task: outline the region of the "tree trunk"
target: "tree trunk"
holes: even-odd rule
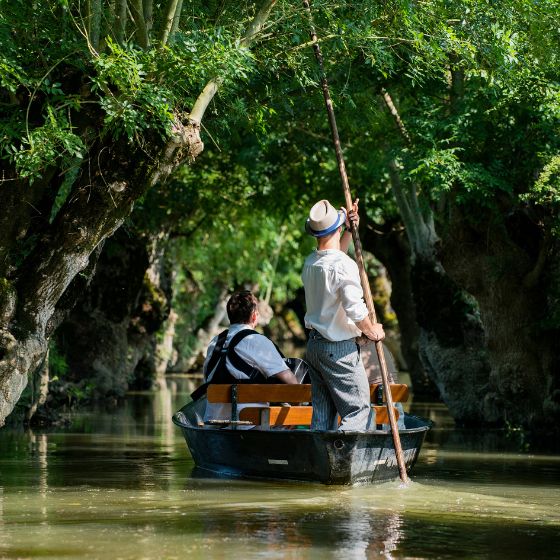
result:
[[[166,255],[167,236],[164,232],[150,239],[147,245],[150,264],[145,273],[142,290],[136,310],[133,315],[128,331],[129,335],[129,355],[132,359],[128,360],[129,377],[132,387],[139,389],[166,388],[164,375],[173,352],[173,345],[177,316],[171,309],[175,272]]]
[[[174,352],[175,325],[179,317],[177,313],[172,309],[164,325],[162,340],[156,343],[154,354],[155,372],[155,380],[154,384],[156,388],[162,389],[166,387],[165,376],[169,366],[172,365]]]
[[[167,283],[162,271],[150,274],[149,270],[158,266],[154,260],[153,241],[135,236],[119,229],[106,243],[98,264],[96,275],[90,286],[56,334],[60,348],[66,357],[69,367],[68,380],[75,383],[86,382],[94,384],[94,394],[98,396],[113,396],[122,397],[133,379],[138,364],[151,358],[148,372],[142,372],[141,388],[151,385],[155,371],[153,363],[154,335],[162,325],[169,312],[170,292],[161,288]]]
[[[388,224],[384,232],[379,232],[379,226],[366,225],[363,236],[365,249],[372,252],[385,266],[391,281],[391,304],[397,316],[399,325],[401,354],[405,362],[405,366],[410,375],[415,396],[425,399],[439,398],[439,392],[434,383],[428,375],[420,359],[419,346],[420,330],[417,321],[416,310],[412,288],[411,269],[411,254],[409,244],[404,229],[397,224]]]
[[[545,241],[539,228],[522,212],[510,213],[508,221],[500,223],[491,216],[480,216],[476,225],[472,223],[454,208],[450,225],[444,234],[443,261],[449,273],[475,297],[479,305],[481,318],[485,328],[486,343],[491,371],[485,402],[491,401],[502,413],[500,418],[511,425],[540,430],[557,429],[560,418],[560,392],[558,388],[560,376],[560,357],[557,350],[560,329],[546,326],[550,309],[549,293],[558,293],[559,243],[551,245],[545,267],[541,265],[540,249]],[[492,420],[492,412],[484,409],[484,420]],[[541,269],[541,275],[533,274],[536,266]]]
[[[15,241],[22,238],[29,229],[29,216],[23,216],[21,199],[9,196],[17,191],[12,187],[6,198],[12,201],[0,223],[0,288],[0,427],[15,405],[27,383],[27,376],[40,365],[47,349],[49,337],[57,326],[60,316],[56,308],[76,276],[87,268],[91,255],[100,244],[117,230],[131,211],[135,202],[157,183],[163,183],[180,164],[192,163],[203,149],[200,133],[201,120],[220,83],[220,78],[214,78],[196,100],[190,118],[177,117],[168,140],[163,141],[157,133],[146,132],[141,145],[114,140],[109,133],[90,144],[80,175],[52,224],[47,222],[36,238],[24,237],[29,246],[23,254],[32,249],[20,266],[6,265],[6,256],[14,251]],[[249,48],[265,23],[276,0],[264,0],[240,40],[239,48]],[[104,114],[98,107],[89,106],[80,113],[83,129],[79,133],[87,135],[88,127],[101,130]],[[136,23],[140,45],[145,48],[149,44],[141,1],[134,0],[131,6]],[[1,170],[2,179],[15,186],[31,186],[25,181],[15,181],[15,170],[10,168]],[[53,181],[60,180],[60,170],[46,170],[43,182],[50,185],[49,172],[53,177]],[[40,197],[44,190],[29,188],[31,193]],[[8,229],[10,237],[5,239],[4,234]]]
[[[499,403],[494,402],[489,391],[490,365],[487,359],[485,345],[485,336],[475,300],[458,287],[449,277],[443,268],[437,261],[420,258],[413,264],[411,274],[418,323],[420,327],[419,345],[422,362],[428,373],[439,389],[442,398],[456,421],[461,424],[478,425],[486,422],[498,423],[502,415]]]
[[[485,422],[498,423],[503,414],[499,404],[492,399],[488,391],[490,366],[486,355],[484,332],[476,301],[449,277],[440,260],[440,240],[435,230],[433,213],[428,203],[422,204],[418,196],[419,188],[412,180],[403,181],[397,160],[389,161],[389,173],[391,185],[405,228],[410,248],[410,270],[411,286],[419,329],[418,344],[420,357],[425,370],[438,388],[441,396],[456,421],[465,424],[481,424]],[[404,143],[411,147],[413,143],[389,93],[383,89],[383,99]]]
[[[393,161],[389,165],[392,186],[407,232],[412,250],[411,278],[418,323],[420,327],[419,346],[423,363],[436,384],[455,419],[466,424],[495,424],[527,428],[534,434],[557,435],[560,418],[560,357],[556,344],[560,337],[556,307],[560,291],[560,244],[545,234],[538,219],[531,219],[527,209],[516,209],[512,200],[505,196],[496,199],[497,209],[453,204],[450,192],[441,203],[447,208],[438,230],[441,240],[427,234],[433,227],[430,216],[419,211],[414,184],[402,184],[397,163]],[[452,58],[449,75],[448,115],[460,115],[465,86],[463,70]],[[412,141],[389,94],[385,93],[384,100],[404,142],[410,146]]]
[[[41,406],[45,404],[48,395],[49,373],[49,352],[47,349],[43,362],[34,373],[31,380],[32,392],[31,402],[29,408],[26,412],[25,417],[26,423],[30,422],[35,414],[39,406]]]
[[[134,202],[149,188],[159,181],[164,181],[179,164],[185,161],[193,161],[203,148],[199,134],[200,126],[189,121],[186,126],[177,122],[172,137],[162,146],[155,138],[151,146],[156,146],[151,158],[146,157],[145,148],[132,151],[127,143],[99,145],[92,153],[88,172],[81,177],[51,225],[44,231],[18,271],[18,281],[9,288],[2,287],[3,294],[10,293],[0,313],[3,319],[0,329],[0,426],[14,407],[26,384],[28,372],[35,370],[41,362],[48,345],[47,341],[55,328],[56,307],[73,279],[88,266],[90,255],[103,240],[114,232],[131,212]]]
[[[476,301],[450,279],[439,259],[439,239],[435,232],[431,211],[421,209],[416,192],[416,185],[402,185],[396,164],[391,164],[390,176],[393,189],[406,226],[406,233],[412,250],[410,257],[410,285],[419,329],[418,344],[419,354],[424,370],[438,388],[441,397],[458,423],[473,425],[499,422],[503,411],[488,395],[488,381],[490,368],[485,351],[484,331],[479,315]]]
[[[127,0],[116,0],[115,10],[114,27],[114,33],[116,42],[120,45],[124,44],[126,32],[127,14]]]

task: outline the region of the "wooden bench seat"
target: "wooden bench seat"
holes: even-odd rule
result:
[[[207,392],[207,398],[209,403],[232,403],[232,426],[249,423],[265,427],[274,426],[291,426],[298,425],[307,426],[311,424],[312,406],[308,406],[311,401],[311,385],[263,384],[209,384]],[[382,405],[383,395],[379,393],[380,384],[371,384],[370,389],[370,394],[375,412],[375,421],[377,425],[389,423],[388,413],[385,405]],[[390,384],[393,402],[407,402],[409,394],[408,387],[403,384]],[[246,407],[241,410],[239,414],[237,408],[239,404],[254,403],[258,402],[287,403],[300,406],[282,406]],[[398,420],[399,413],[395,408],[395,416]]]
[[[207,392],[207,396],[208,402],[215,403],[232,403],[232,387],[236,387],[236,403],[263,402],[275,402],[304,403],[311,402],[311,384],[305,384],[290,385],[284,384],[240,384],[236,385],[226,384],[209,384]],[[393,398],[393,402],[407,402],[409,394],[408,386],[403,384],[391,384],[391,393]],[[377,404],[377,390],[380,384],[372,384],[370,387],[371,400]]]

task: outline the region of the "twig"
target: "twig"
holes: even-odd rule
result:
[[[217,76],[208,82],[200,94],[195,102],[189,117],[191,121],[200,124],[207,108],[209,104],[214,97],[224,80],[223,76]],[[263,28],[277,0],[264,0],[260,8],[250,24],[240,42],[240,48],[248,48]]]
[[[390,95],[384,87],[381,91],[384,102],[393,118],[398,129],[408,145],[412,144],[411,138],[406,128]]]

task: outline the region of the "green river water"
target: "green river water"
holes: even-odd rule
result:
[[[166,392],[130,395],[118,410],[73,413],[69,427],[32,430],[0,429],[0,558],[205,559],[290,558],[415,558],[560,558],[560,457],[517,453],[515,444],[501,433],[467,434],[455,429],[442,405],[412,404],[412,412],[433,418],[438,423],[429,435],[407,488],[394,481],[371,487],[337,487],[285,482],[261,482],[205,478],[192,474],[193,464],[179,429],[171,423],[171,414],[185,402],[190,381],[177,378]]]

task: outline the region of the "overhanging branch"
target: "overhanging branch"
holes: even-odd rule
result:
[[[239,44],[240,48],[249,48],[264,26],[277,0],[264,0],[240,41]],[[215,77],[208,82],[196,100],[189,117],[191,121],[200,124],[207,108],[223,82],[224,75]]]
[[[412,144],[411,138],[406,128],[390,95],[386,89],[382,87],[381,93],[386,106],[389,112],[393,118],[397,128],[408,146]]]
[[[413,253],[413,258],[417,255],[431,256],[438,238],[434,228],[433,214],[429,208],[423,212],[418,195],[418,186],[412,182],[403,183],[400,176],[400,171],[395,160],[391,160],[389,164],[389,172],[393,193],[400,211],[401,217],[406,227],[407,234]],[[400,134],[407,146],[412,146],[412,139],[388,91],[384,87],[381,93],[385,104],[395,123]]]

